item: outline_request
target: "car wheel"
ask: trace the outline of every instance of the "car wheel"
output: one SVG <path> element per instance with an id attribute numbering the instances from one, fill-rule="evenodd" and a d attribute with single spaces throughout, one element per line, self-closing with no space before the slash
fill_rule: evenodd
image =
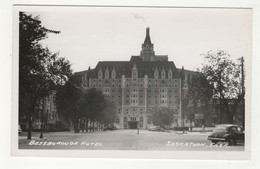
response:
<path id="1" fill-rule="evenodd" d="M 236 140 L 233 138 L 229 138 L 228 140 L 228 144 L 231 145 L 236 145 Z"/>
<path id="2" fill-rule="evenodd" d="M 213 145 L 214 144 L 217 144 L 219 142 L 215 140 L 212 140 Z"/>

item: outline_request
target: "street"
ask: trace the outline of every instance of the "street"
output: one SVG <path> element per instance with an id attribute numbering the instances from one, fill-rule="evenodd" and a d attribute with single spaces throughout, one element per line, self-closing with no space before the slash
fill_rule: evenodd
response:
<path id="1" fill-rule="evenodd" d="M 244 151 L 244 145 L 240 144 L 233 146 L 229 146 L 225 143 L 221 143 L 214 145 L 206 139 L 210 132 L 189 132 L 185 134 L 181 132 L 155 132 L 144 130 L 140 130 L 138 135 L 137 130 L 132 130 L 99 131 L 84 133 L 62 132 L 56 132 L 44 133 L 44 138 L 42 139 L 39 138 L 40 134 L 39 132 L 32 132 L 32 140 L 27 140 L 27 133 L 23 132 L 19 137 L 19 149 L 65 149 L 108 150 L 166 150 L 173 151 L 171 150 L 182 151 Z"/>

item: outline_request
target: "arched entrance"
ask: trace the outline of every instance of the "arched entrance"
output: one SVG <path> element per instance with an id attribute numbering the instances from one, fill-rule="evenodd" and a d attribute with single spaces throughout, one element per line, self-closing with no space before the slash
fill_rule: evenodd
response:
<path id="1" fill-rule="evenodd" d="M 137 129 L 138 125 L 138 121 L 129 121 L 128 124 L 129 129 Z"/>

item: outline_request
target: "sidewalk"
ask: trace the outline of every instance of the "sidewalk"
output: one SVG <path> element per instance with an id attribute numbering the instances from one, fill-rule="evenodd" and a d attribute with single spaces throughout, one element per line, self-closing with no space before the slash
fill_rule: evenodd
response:
<path id="1" fill-rule="evenodd" d="M 184 131 L 171 131 L 171 133 L 177 134 L 192 135 L 208 135 L 212 132 L 210 131 L 192 131 L 194 132 L 186 131 L 182 132 Z"/>

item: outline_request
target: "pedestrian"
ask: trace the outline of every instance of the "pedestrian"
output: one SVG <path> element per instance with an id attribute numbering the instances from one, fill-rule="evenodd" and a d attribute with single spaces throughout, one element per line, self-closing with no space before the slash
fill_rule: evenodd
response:
<path id="1" fill-rule="evenodd" d="M 205 132 L 205 127 L 206 126 L 202 125 L 202 131 Z"/>

